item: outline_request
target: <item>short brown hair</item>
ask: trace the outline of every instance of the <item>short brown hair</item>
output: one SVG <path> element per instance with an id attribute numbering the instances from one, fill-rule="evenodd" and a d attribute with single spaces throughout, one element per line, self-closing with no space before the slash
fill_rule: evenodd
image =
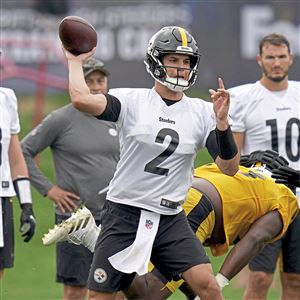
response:
<path id="1" fill-rule="evenodd" d="M 283 45 L 283 44 L 287 46 L 289 54 L 290 52 L 290 44 L 286 37 L 280 34 L 273 33 L 263 37 L 264 38 L 260 41 L 259 46 L 259 50 L 261 55 L 262 54 L 262 50 L 263 46 L 267 43 L 269 43 L 273 45 L 278 46 Z"/>

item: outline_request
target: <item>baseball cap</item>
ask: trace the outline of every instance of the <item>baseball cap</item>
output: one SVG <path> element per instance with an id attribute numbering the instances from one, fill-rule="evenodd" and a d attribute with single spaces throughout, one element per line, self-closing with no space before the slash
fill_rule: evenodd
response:
<path id="1" fill-rule="evenodd" d="M 105 67 L 104 63 L 100 60 L 96 58 L 88 58 L 84 63 L 82 67 L 83 67 L 84 76 L 86 77 L 90 74 L 95 71 L 99 71 L 103 73 L 105 76 L 109 76 L 110 74 L 108 70 Z"/>

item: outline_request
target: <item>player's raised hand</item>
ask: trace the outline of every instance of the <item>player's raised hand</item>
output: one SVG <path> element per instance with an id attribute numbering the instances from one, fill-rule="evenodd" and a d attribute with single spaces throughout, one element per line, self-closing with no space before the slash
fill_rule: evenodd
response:
<path id="1" fill-rule="evenodd" d="M 76 16 L 67 16 L 60 22 L 58 31 L 59 37 L 62 43 L 63 48 L 66 58 L 70 61 L 77 61 L 82 62 L 92 55 L 94 54 L 97 43 L 97 33 L 94 27 L 86 20 L 80 17 Z"/>
<path id="2" fill-rule="evenodd" d="M 218 86 L 219 86 L 217 90 L 209 89 L 209 93 L 210 93 L 213 104 L 213 106 L 217 121 L 225 122 L 227 125 L 227 119 L 229 108 L 230 101 L 230 97 L 229 93 L 225 88 L 223 82 L 221 78 L 218 78 Z M 227 129 L 225 128 L 218 128 L 221 130 Z"/>
<path id="3" fill-rule="evenodd" d="M 70 52 L 67 49 L 66 50 L 62 44 L 62 49 L 64 54 L 68 61 L 77 61 L 81 63 L 81 64 L 95 53 L 96 49 L 96 47 L 94 47 L 90 52 L 79 54 L 81 55 L 75 55 Z"/>

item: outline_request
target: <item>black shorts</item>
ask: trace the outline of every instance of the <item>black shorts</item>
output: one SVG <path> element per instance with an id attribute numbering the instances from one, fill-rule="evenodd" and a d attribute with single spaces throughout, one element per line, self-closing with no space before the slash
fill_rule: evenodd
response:
<path id="1" fill-rule="evenodd" d="M 109 257 L 126 248 L 132 244 L 135 238 L 138 226 L 141 209 L 140 208 L 114 203 L 110 201 L 106 201 L 104 208 L 105 212 L 103 220 L 101 232 L 97 242 L 88 282 L 89 289 L 101 292 L 113 292 L 127 289 L 134 277 L 136 273 L 128 274 L 120 272 L 112 267 L 108 260 Z M 161 215 L 159 227 L 153 246 L 151 260 L 158 270 L 169 280 L 171 280 L 190 268 L 196 265 L 210 262 L 202 245 L 190 227 L 183 211 L 176 215 Z"/>
<path id="2" fill-rule="evenodd" d="M 92 262 L 93 254 L 90 250 L 85 247 L 81 245 L 75 245 L 68 242 L 60 242 L 56 244 L 56 266 L 57 270 L 56 277 L 56 282 L 57 282 L 72 286 L 86 286 L 90 267 Z M 68 218 L 64 216 L 56 215 L 56 224 L 60 223 L 64 220 Z"/>
<path id="3" fill-rule="evenodd" d="M 278 258 L 279 258 L 279 264 L 281 272 L 294 273 L 300 274 L 300 214 L 299 212 L 294 220 L 290 225 L 286 233 L 283 238 L 271 244 L 267 244 L 261 252 L 254 258 L 250 261 L 249 265 L 250 271 L 259 271 L 269 273 L 274 273 L 275 271 Z"/>
<path id="4" fill-rule="evenodd" d="M 4 247 L 0 247 L 0 269 L 8 268 L 12 268 L 13 267 L 14 259 L 14 234 L 13 215 L 13 211 L 12 202 L 10 198 L 5 197 L 2 198 L 0 198 L 0 200 L 2 203 L 2 213 L 1 217 L 3 221 L 3 231 L 4 243 Z"/>

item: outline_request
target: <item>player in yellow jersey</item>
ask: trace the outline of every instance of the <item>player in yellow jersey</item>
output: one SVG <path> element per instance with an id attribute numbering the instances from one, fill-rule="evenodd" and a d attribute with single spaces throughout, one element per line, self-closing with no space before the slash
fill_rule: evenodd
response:
<path id="1" fill-rule="evenodd" d="M 288 186 L 276 183 L 271 177 L 271 173 L 263 166 L 248 168 L 240 166 L 238 173 L 234 176 L 227 176 L 221 173 L 215 164 L 209 164 L 195 169 L 193 184 L 187 195 L 186 201 L 183 206 L 192 229 L 205 246 L 209 246 L 214 256 L 223 255 L 229 250 L 229 246 L 234 245 L 226 257 L 222 266 L 216 277 L 221 289 L 228 284 L 231 279 L 268 243 L 272 242 L 282 237 L 297 214 L 299 209 L 296 197 Z M 195 299 L 193 293 L 183 284 L 183 280 L 168 282 L 155 268 L 151 273 L 141 277 L 136 277 L 132 286 L 128 293 L 128 299 L 165 299 L 181 286 L 182 290 L 186 293 L 189 299 Z M 267 160 L 271 169 L 286 164 L 285 160 L 271 151 L 267 151 Z M 244 163 L 248 165 L 255 162 L 248 157 L 248 163 L 244 158 Z"/>
<path id="2" fill-rule="evenodd" d="M 296 197 L 290 188 L 283 184 L 277 184 L 271 177 L 271 173 L 268 169 L 273 169 L 289 164 L 274 151 L 260 152 L 242 158 L 242 163 L 248 166 L 258 161 L 267 164 L 267 169 L 265 165 L 248 168 L 240 165 L 238 173 L 234 176 L 228 176 L 221 173 L 216 164 L 208 164 L 195 169 L 193 183 L 188 193 L 183 207 L 191 227 L 203 245 L 209 246 L 214 256 L 223 255 L 229 250 L 229 246 L 234 245 L 227 256 L 216 278 L 221 288 L 227 285 L 232 278 L 248 263 L 250 259 L 262 249 L 264 245 L 282 237 L 298 212 L 299 208 Z M 165 299 L 181 286 L 188 292 L 188 287 L 183 285 L 183 280 L 168 282 L 155 268 L 151 273 L 141 276 L 136 276 L 130 288 L 125 292 L 128 299 L 141 299 L 154 300 Z M 75 237 L 85 244 L 81 237 L 88 236 L 82 229 L 79 237 L 74 230 L 74 226 L 70 226 L 72 231 L 69 235 L 65 232 L 65 239 L 67 234 L 70 242 Z M 188 299 L 195 299 L 192 291 Z M 93 247 L 89 244 L 89 249 L 93 252 Z M 77 218 L 77 223 L 84 224 Z"/>

